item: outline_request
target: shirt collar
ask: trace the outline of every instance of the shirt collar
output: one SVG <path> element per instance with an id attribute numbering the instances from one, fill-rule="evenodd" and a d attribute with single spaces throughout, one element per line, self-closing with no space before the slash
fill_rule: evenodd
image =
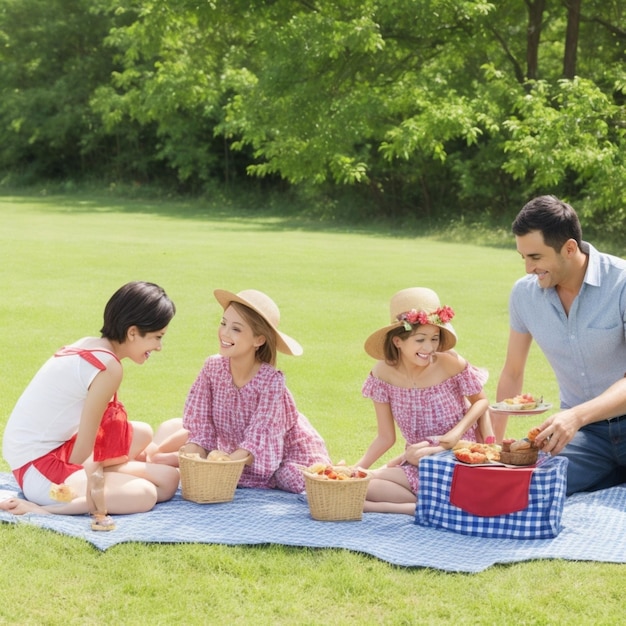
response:
<path id="1" fill-rule="evenodd" d="M 582 252 L 588 256 L 588 262 L 584 280 L 584 282 L 592 286 L 600 286 L 601 282 L 600 260 L 598 251 L 590 244 L 582 240 L 580 248 Z"/>

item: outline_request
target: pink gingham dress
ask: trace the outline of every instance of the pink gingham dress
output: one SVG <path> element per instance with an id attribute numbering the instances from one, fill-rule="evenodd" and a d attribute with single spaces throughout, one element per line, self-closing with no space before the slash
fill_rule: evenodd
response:
<path id="1" fill-rule="evenodd" d="M 298 466 L 308 466 L 316 462 L 331 463 L 324 441 L 305 416 L 298 412 L 293 398 L 286 386 L 284 373 L 264 362 L 254 378 L 240 389 L 234 385 L 230 371 L 228 358 L 216 355 L 207 358 L 187 397 L 182 424 L 189 432 L 189 441 L 209 450 L 219 449 L 229 453 L 241 448 L 250 451 L 254 457 L 253 465 L 245 466 L 238 487 L 275 488 L 297 493 L 304 491 L 304 480 Z"/>
<path id="2" fill-rule="evenodd" d="M 389 403 L 395 421 L 408 445 L 426 441 L 435 445 L 439 437 L 454 427 L 467 411 L 466 397 L 480 392 L 488 378 L 488 373 L 467 363 L 463 371 L 434 386 L 423 388 L 406 388 L 394 386 L 375 377 L 370 373 L 363 386 L 362 395 L 379 403 Z M 418 482 L 417 467 L 406 463 L 402 466 L 413 492 L 417 494 Z M 476 425 L 463 434 L 463 439 L 476 441 Z"/>

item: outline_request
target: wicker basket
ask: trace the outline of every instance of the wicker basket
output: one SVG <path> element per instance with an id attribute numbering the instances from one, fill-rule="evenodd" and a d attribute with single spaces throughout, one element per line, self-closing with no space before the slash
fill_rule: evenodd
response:
<path id="1" fill-rule="evenodd" d="M 345 480 L 322 480 L 307 472 L 303 472 L 305 480 L 306 493 L 311 516 L 314 520 L 323 521 L 340 521 L 361 520 L 368 485 L 371 477 L 369 473 L 365 478 L 357 478 Z"/>
<path id="2" fill-rule="evenodd" d="M 521 466 L 533 465 L 537 462 L 538 456 L 538 448 L 532 447 L 530 449 L 526 449 L 514 452 L 504 450 L 500 452 L 500 462 L 510 465 Z"/>
<path id="3" fill-rule="evenodd" d="M 182 495 L 184 499 L 203 504 L 210 503 L 229 502 L 233 500 L 238 481 L 243 471 L 246 459 L 234 461 L 211 461 L 204 459 L 191 457 L 179 454 L 179 461 Z"/>

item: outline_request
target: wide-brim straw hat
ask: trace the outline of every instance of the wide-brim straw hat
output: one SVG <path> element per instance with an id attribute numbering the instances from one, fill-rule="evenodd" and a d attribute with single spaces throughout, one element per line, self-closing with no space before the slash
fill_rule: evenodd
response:
<path id="1" fill-rule="evenodd" d="M 276 334 L 276 346 L 277 350 L 283 353 L 291 355 L 298 356 L 303 353 L 303 349 L 297 341 L 288 335 L 278 330 L 278 326 L 280 321 L 280 312 L 278 307 L 272 299 L 264 293 L 257 290 L 250 289 L 241 291 L 236 294 L 225 290 L 216 289 L 213 294 L 224 310 L 226 310 L 230 304 L 234 302 L 242 304 L 250 308 L 262 317 L 272 328 Z"/>
<path id="2" fill-rule="evenodd" d="M 398 319 L 400 315 L 413 311 L 424 312 L 431 317 L 428 323 L 441 327 L 441 339 L 438 351 L 442 352 L 453 348 L 456 344 L 457 337 L 453 327 L 449 322 L 443 323 L 436 319 L 432 320 L 432 315 L 442 308 L 438 295 L 431 289 L 419 287 L 414 287 L 401 290 L 392 296 L 390 303 L 390 324 L 376 331 L 369 336 L 364 344 L 365 350 L 369 355 L 378 360 L 385 360 L 384 348 L 387 332 L 403 326 L 404 322 Z"/>

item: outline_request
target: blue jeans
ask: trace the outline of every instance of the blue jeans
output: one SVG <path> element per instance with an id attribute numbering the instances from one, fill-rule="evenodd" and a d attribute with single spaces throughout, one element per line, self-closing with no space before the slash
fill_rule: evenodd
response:
<path id="1" fill-rule="evenodd" d="M 626 415 L 620 419 L 604 420 L 587 425 L 580 429 L 569 444 L 564 449 L 561 454 L 569 459 L 567 471 L 567 495 L 584 491 L 593 491 L 617 485 L 626 481 Z"/>

